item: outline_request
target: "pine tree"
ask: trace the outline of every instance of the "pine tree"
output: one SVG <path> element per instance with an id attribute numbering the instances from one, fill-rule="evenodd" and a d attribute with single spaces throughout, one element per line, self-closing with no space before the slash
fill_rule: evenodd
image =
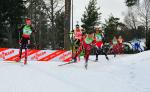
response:
<path id="1" fill-rule="evenodd" d="M 146 49 L 149 50 L 150 50 L 150 28 L 148 32 L 147 31 L 146 42 Z"/>
<path id="2" fill-rule="evenodd" d="M 11 47 L 15 47 L 15 44 L 12 46 L 12 42 L 13 43 L 16 43 L 16 39 L 19 37 L 16 36 L 17 32 L 18 24 L 20 24 L 22 21 L 22 17 L 24 16 L 25 12 L 25 8 L 24 1 L 22 0 L 0 0 L 0 33 L 3 33 L 0 35 L 4 35 L 1 37 L 5 37 L 6 40 L 6 38 L 8 39 L 7 42 L 7 46 L 5 46 L 6 47 L 8 46 L 9 48 L 11 45 Z"/>
<path id="3" fill-rule="evenodd" d="M 119 25 L 121 25 L 120 21 L 119 23 L 119 18 L 116 18 L 112 16 L 110 16 L 108 20 L 105 20 L 106 22 L 103 27 L 105 31 L 105 33 L 106 41 L 110 42 L 112 40 L 114 36 L 118 36 L 119 34 L 117 29 Z"/>
<path id="4" fill-rule="evenodd" d="M 49 35 L 48 33 L 49 33 L 47 29 L 48 29 L 48 22 L 47 18 L 48 19 L 45 9 L 46 5 L 44 1 L 42 0 L 27 0 L 28 5 L 29 4 L 27 8 L 27 12 L 26 12 L 28 17 L 31 18 L 33 26 L 34 26 L 34 29 L 36 29 L 36 34 L 35 32 L 33 36 L 32 34 L 31 41 L 31 42 L 35 44 L 37 49 L 41 49 L 46 48 L 49 44 L 49 39 L 47 39 Z"/>
<path id="5" fill-rule="evenodd" d="M 55 23 L 55 30 L 56 42 L 55 47 L 56 45 L 56 49 L 60 49 L 64 48 L 64 22 L 61 22 L 65 20 L 64 19 L 65 12 L 58 12 L 57 14 L 56 12 L 56 17 L 54 21 Z"/>
<path id="6" fill-rule="evenodd" d="M 138 3 L 140 1 L 138 0 L 127 0 L 125 1 L 127 6 L 130 7 Z"/>
<path id="7" fill-rule="evenodd" d="M 83 24 L 82 26 L 85 28 L 86 32 L 89 32 L 93 30 L 94 26 L 96 26 L 100 24 L 100 17 L 101 13 L 99 13 L 99 8 L 100 10 L 99 6 L 98 9 L 96 5 L 97 5 L 97 0 L 90 0 L 88 5 L 89 6 L 85 8 L 86 10 L 84 13 L 82 18 L 81 19 L 81 20 Z"/>

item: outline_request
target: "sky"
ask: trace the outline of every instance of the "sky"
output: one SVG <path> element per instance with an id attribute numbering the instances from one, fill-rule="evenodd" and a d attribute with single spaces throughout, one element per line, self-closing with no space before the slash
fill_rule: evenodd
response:
<path id="1" fill-rule="evenodd" d="M 120 18 L 120 19 L 122 22 L 124 17 L 123 13 L 126 12 L 127 8 L 125 5 L 125 0 L 97 0 L 98 4 L 99 7 L 100 5 L 100 12 L 102 13 L 101 18 L 102 23 L 104 23 L 105 19 L 107 19 L 111 14 L 115 16 L 116 17 Z M 74 6 L 74 22 L 73 20 L 74 26 L 77 22 L 78 20 L 80 25 L 81 24 L 81 20 L 80 22 L 83 13 L 84 13 L 86 5 L 87 7 L 90 0 L 73 0 Z"/>

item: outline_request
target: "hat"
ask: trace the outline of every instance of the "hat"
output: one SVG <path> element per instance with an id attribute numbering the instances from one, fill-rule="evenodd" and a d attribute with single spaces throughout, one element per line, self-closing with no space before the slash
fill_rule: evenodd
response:
<path id="1" fill-rule="evenodd" d="M 100 27 L 96 27 L 98 28 L 95 28 L 95 33 L 97 31 L 102 32 L 102 31 Z"/>
<path id="2" fill-rule="evenodd" d="M 79 28 L 79 25 L 77 23 L 76 28 Z"/>
<path id="3" fill-rule="evenodd" d="M 86 32 L 89 34 L 91 34 L 95 32 L 91 30 Z"/>
<path id="4" fill-rule="evenodd" d="M 26 18 L 25 21 L 31 21 L 31 19 L 30 18 Z"/>

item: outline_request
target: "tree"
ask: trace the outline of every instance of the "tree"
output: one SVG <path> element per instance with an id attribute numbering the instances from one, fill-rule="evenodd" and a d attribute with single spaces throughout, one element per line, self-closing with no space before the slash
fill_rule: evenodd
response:
<path id="1" fill-rule="evenodd" d="M 138 25 L 139 25 L 139 23 L 137 17 L 138 13 L 137 15 L 136 7 L 129 7 L 128 10 L 127 14 L 125 16 L 124 21 L 128 28 L 136 30 Z"/>
<path id="2" fill-rule="evenodd" d="M 146 40 L 146 44 L 147 50 L 150 50 L 150 28 L 147 34 Z"/>
<path id="3" fill-rule="evenodd" d="M 64 48 L 65 50 L 69 50 L 71 45 L 69 33 L 70 33 L 70 27 L 71 13 L 71 0 L 65 0 L 65 13 L 64 20 L 65 18 L 64 23 Z"/>
<path id="4" fill-rule="evenodd" d="M 37 32 L 36 31 L 35 36 L 33 35 L 31 36 L 31 45 L 33 45 L 32 43 L 36 43 L 36 47 L 39 49 L 55 49 L 55 47 L 59 48 L 63 48 L 64 43 L 64 22 L 61 21 L 64 21 L 64 0 L 47 0 L 50 2 L 48 2 L 44 0 L 6 0 L 2 1 L 2 0 L 0 2 L 0 42 L 1 40 L 0 46 L 7 47 L 17 47 L 19 46 L 17 42 L 18 38 L 18 31 L 17 33 L 18 28 L 24 24 L 24 19 L 27 17 L 31 18 L 33 26 Z M 17 43 L 12 45 L 10 45 L 10 44 L 13 43 Z M 71 30 L 66 30 L 69 31 Z"/>
<path id="5" fill-rule="evenodd" d="M 150 50 L 150 45 L 148 44 L 150 44 L 149 40 L 150 42 L 149 37 L 150 39 L 150 35 L 147 34 L 150 33 L 149 31 L 150 25 L 150 0 L 143 0 L 139 6 L 137 7 L 138 9 L 138 15 L 140 24 L 144 26 L 145 27 L 145 31 L 146 45 L 147 49 Z"/>
<path id="6" fill-rule="evenodd" d="M 128 36 L 130 39 L 130 40 L 143 38 L 144 34 L 144 32 L 145 28 L 144 30 L 142 24 L 141 26 L 139 19 L 138 21 L 139 18 L 137 8 L 137 6 L 131 6 L 133 7 L 129 7 L 128 10 L 127 14 L 125 16 L 124 21 L 126 25 L 128 28 L 128 34 L 129 32 Z"/>
<path id="7" fill-rule="evenodd" d="M 81 20 L 83 24 L 82 26 L 85 28 L 86 32 L 92 31 L 95 25 L 96 26 L 100 24 L 100 17 L 101 13 L 99 13 L 100 8 L 98 7 L 99 8 L 96 7 L 97 3 L 97 0 L 90 0 L 88 5 L 89 6 L 85 8 L 85 11 L 82 18 L 81 19 Z"/>
<path id="8" fill-rule="evenodd" d="M 105 20 L 105 22 L 106 22 L 103 26 L 105 33 L 105 37 L 107 42 L 110 42 L 113 38 L 114 36 L 118 36 L 119 34 L 118 28 L 122 23 L 119 22 L 119 18 L 115 18 L 115 17 L 111 15 L 108 19 L 109 20 Z"/>
<path id="9" fill-rule="evenodd" d="M 54 21 L 55 23 L 55 32 L 56 42 L 55 47 L 56 49 L 60 49 L 64 48 L 64 22 L 61 22 L 65 20 L 64 19 L 65 12 L 58 12 L 56 15 L 56 17 Z"/>
<path id="10" fill-rule="evenodd" d="M 56 49 L 55 46 L 57 44 L 56 41 L 57 37 L 55 36 L 56 34 L 55 29 L 56 31 L 55 26 L 55 21 L 54 21 L 56 17 L 56 13 L 61 12 L 64 8 L 64 1 L 62 0 L 49 0 L 44 8 L 45 8 L 47 16 L 48 16 L 49 23 L 49 27 L 50 27 L 48 32 L 50 32 L 48 34 L 52 36 L 50 38 L 48 38 L 52 41 L 50 42 L 52 46 L 51 45 L 52 49 Z"/>
<path id="11" fill-rule="evenodd" d="M 10 47 L 11 45 L 12 47 L 12 43 L 16 43 L 13 46 L 14 48 L 16 44 L 18 44 L 16 42 L 16 38 L 17 40 L 18 36 L 16 36 L 17 32 L 18 24 L 21 24 L 22 20 L 23 15 L 24 17 L 25 12 L 25 8 L 24 1 L 22 0 L 1 0 L 0 3 L 0 30 L 2 34 L 3 35 L 8 39 L 7 41 L 7 45 L 4 46 L 6 47 Z"/>
<path id="12" fill-rule="evenodd" d="M 145 26 L 145 37 L 149 29 L 150 25 L 150 0 L 143 0 L 142 4 L 140 6 L 139 4 L 138 10 L 139 20 L 142 25 Z"/>
<path id="13" fill-rule="evenodd" d="M 150 0 L 143 0 L 141 5 L 139 2 L 141 0 L 125 0 L 127 1 L 126 4 L 128 4 L 132 2 L 136 2 L 132 4 L 128 6 L 128 7 L 136 5 L 138 2 L 138 7 L 137 5 L 138 9 L 138 13 L 139 17 L 138 15 L 139 19 L 139 20 L 144 27 L 145 25 L 145 33 L 146 43 L 147 49 L 150 49 L 150 45 L 148 44 L 150 44 L 150 40 L 148 39 L 150 39 L 150 35 L 146 35 L 149 33 L 150 33 L 149 31 L 150 23 L 149 25 L 150 21 Z"/>
<path id="14" fill-rule="evenodd" d="M 31 18 L 32 20 L 33 25 L 35 29 L 37 32 L 35 33 L 34 34 L 31 38 L 32 41 L 35 45 L 36 43 L 36 48 L 39 49 L 41 49 L 46 48 L 49 43 L 48 42 L 47 38 L 48 34 L 47 35 L 48 31 L 48 22 L 47 18 L 48 19 L 45 8 L 46 6 L 45 2 L 42 0 L 37 0 L 39 1 L 35 0 L 27 0 L 28 7 L 27 8 L 27 16 Z"/>
<path id="15" fill-rule="evenodd" d="M 136 38 L 139 39 L 145 38 L 145 27 L 143 25 L 139 25 L 141 26 L 138 26 L 137 30 L 134 35 L 135 35 Z"/>
<path id="16" fill-rule="evenodd" d="M 51 0 L 47 1 L 43 7 L 44 11 L 45 14 L 46 12 L 47 19 L 46 17 L 47 21 L 48 22 L 46 22 L 48 26 L 47 34 L 46 37 L 47 35 L 47 40 L 46 40 L 48 44 L 49 45 L 47 45 L 49 49 L 56 49 L 57 41 L 55 40 L 59 37 L 55 36 L 57 35 L 57 31 L 55 30 L 58 30 L 58 27 L 56 27 L 56 21 L 54 20 L 57 20 L 58 16 L 57 18 L 58 14 L 59 14 L 63 12 L 64 12 L 64 0 Z M 63 27 L 62 30 L 64 29 Z M 64 17 L 63 15 L 62 17 Z M 64 25 L 64 22 L 63 23 Z"/>
<path id="17" fill-rule="evenodd" d="M 137 4 L 139 4 L 139 0 L 125 0 L 127 6 L 129 7 L 133 6 Z"/>

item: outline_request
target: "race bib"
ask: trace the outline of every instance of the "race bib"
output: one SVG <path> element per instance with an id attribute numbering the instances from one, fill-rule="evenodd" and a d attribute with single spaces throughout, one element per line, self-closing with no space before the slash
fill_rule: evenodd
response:
<path id="1" fill-rule="evenodd" d="M 85 43 L 87 44 L 91 44 L 93 42 L 93 38 L 87 38 L 86 36 Z"/>
<path id="2" fill-rule="evenodd" d="M 26 35 L 31 35 L 32 31 L 30 26 L 25 26 L 23 29 L 23 34 Z"/>
<path id="3" fill-rule="evenodd" d="M 99 33 L 98 35 L 95 35 L 96 39 L 96 41 L 102 41 L 102 37 Z"/>

